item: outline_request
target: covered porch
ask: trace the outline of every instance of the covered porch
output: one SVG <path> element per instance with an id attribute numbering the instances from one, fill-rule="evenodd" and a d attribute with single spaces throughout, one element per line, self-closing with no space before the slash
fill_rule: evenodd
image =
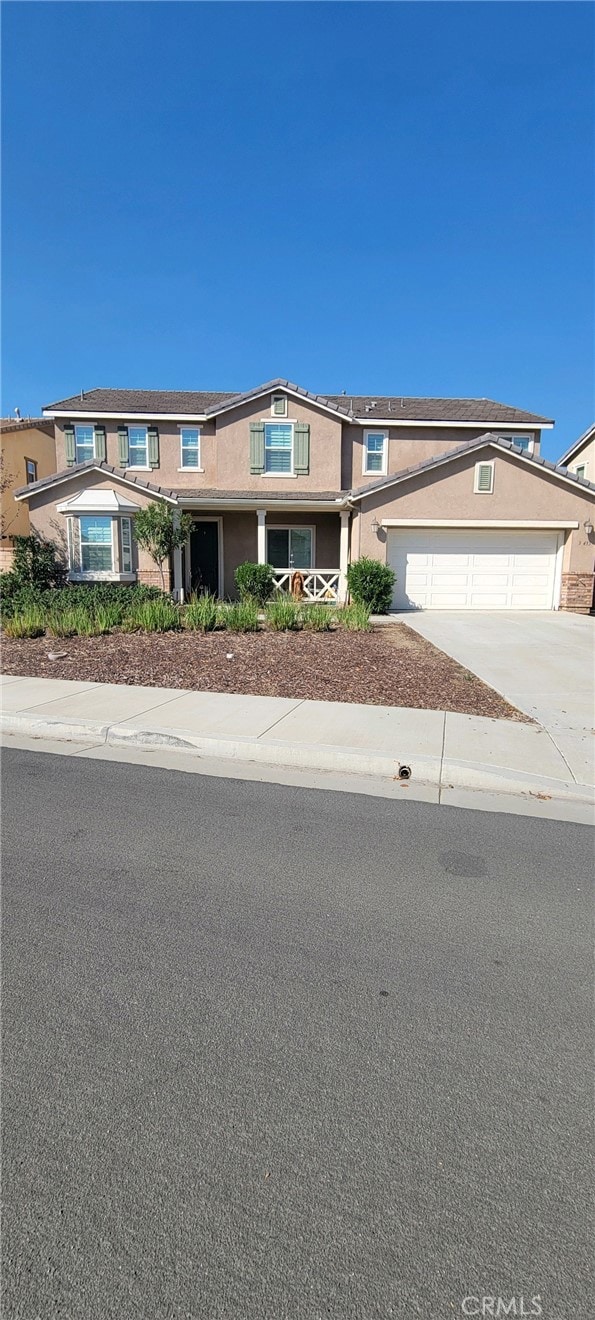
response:
<path id="1" fill-rule="evenodd" d="M 180 500 L 181 508 L 192 515 L 192 528 L 186 544 L 173 557 L 173 588 L 176 599 L 185 600 L 192 594 L 208 592 L 223 598 L 234 598 L 237 594 L 234 571 L 242 562 L 269 563 L 274 569 L 276 590 L 291 592 L 295 573 L 301 574 L 304 599 L 312 601 L 334 603 L 346 600 L 349 551 L 350 509 L 338 501 L 310 502 L 253 501 L 251 507 L 213 500 L 201 507 Z"/>

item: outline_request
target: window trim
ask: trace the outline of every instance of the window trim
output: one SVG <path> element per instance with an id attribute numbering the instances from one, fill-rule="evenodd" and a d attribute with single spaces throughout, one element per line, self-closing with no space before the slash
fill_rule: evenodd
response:
<path id="1" fill-rule="evenodd" d="M 387 475 L 388 463 L 389 434 L 388 430 L 379 428 L 365 428 L 364 435 L 362 461 L 362 474 L 369 476 L 379 477 Z M 381 469 L 371 469 L 367 466 L 368 456 L 368 440 L 370 436 L 378 436 L 383 435 L 384 441 L 382 455 L 382 462 Z"/>
<path id="2" fill-rule="evenodd" d="M 202 434 L 201 427 L 195 424 L 185 424 L 178 427 L 180 435 L 180 465 L 178 469 L 179 473 L 187 472 L 200 473 L 204 473 L 204 468 L 202 464 Z M 198 436 L 198 451 L 197 449 L 198 462 L 197 466 L 184 466 L 183 461 L 183 452 L 184 448 L 183 439 L 183 431 L 191 430 L 197 432 Z"/>
<path id="3" fill-rule="evenodd" d="M 77 513 L 67 514 L 68 566 L 68 580 L 77 582 L 112 581 L 131 582 L 136 581 L 137 575 L 134 565 L 134 551 L 133 518 L 128 514 L 99 513 Z M 82 540 L 80 523 L 83 517 L 96 517 L 109 518 L 111 522 L 111 538 L 112 568 L 101 570 L 82 570 Z M 122 525 L 126 520 L 130 525 L 130 569 L 123 569 L 124 554 L 122 536 Z M 73 524 L 76 520 L 78 524 L 78 542 L 80 553 L 80 567 L 73 567 L 74 549 Z"/>
<path id="4" fill-rule="evenodd" d="M 141 471 L 148 472 L 153 470 L 150 465 L 148 456 L 149 444 L 148 436 L 149 426 L 148 424 L 132 422 L 127 425 L 128 441 L 128 462 L 126 471 L 130 470 L 138 472 Z M 131 458 L 131 448 L 138 448 L 141 446 L 131 444 L 131 440 L 130 436 L 132 430 L 144 430 L 145 434 L 145 464 L 132 464 L 130 460 Z"/>
<path id="5" fill-rule="evenodd" d="M 280 417 L 287 418 L 288 408 L 288 399 L 286 394 L 282 393 L 274 393 L 271 397 L 271 417 Z M 281 401 L 283 404 L 283 412 L 275 412 L 275 405 L 277 401 Z"/>
<path id="6" fill-rule="evenodd" d="M 38 465 L 37 461 L 26 457 L 24 459 L 25 465 L 26 483 L 27 485 L 35 483 L 38 479 Z M 30 463 L 34 469 L 34 475 L 30 478 L 28 470 L 28 466 Z"/>
<path id="7" fill-rule="evenodd" d="M 269 531 L 286 531 L 290 533 L 293 531 L 310 531 L 311 537 L 311 563 L 310 568 L 302 569 L 292 568 L 290 565 L 274 570 L 278 572 L 286 571 L 305 572 L 311 572 L 315 570 L 316 560 L 316 526 L 313 524 L 302 524 L 298 523 L 288 524 L 275 524 L 267 522 L 265 523 L 266 535 L 266 562 L 269 563 L 268 554 L 268 537 Z M 288 551 L 290 555 L 290 537 L 288 540 Z"/>
<path id="8" fill-rule="evenodd" d="M 587 480 L 588 464 L 586 461 L 578 464 L 569 470 L 573 471 L 574 475 L 580 478 Z"/>
<path id="9" fill-rule="evenodd" d="M 91 423 L 74 423 L 75 454 L 75 464 L 86 462 L 95 461 L 96 457 L 95 432 L 95 426 Z M 77 434 L 80 429 L 91 430 L 92 434 L 92 440 L 91 444 L 92 450 L 92 455 L 91 459 L 79 459 L 78 453 L 79 445 Z M 85 446 L 88 447 L 88 441 Z"/>
<path id="10" fill-rule="evenodd" d="M 283 423 L 273 421 L 269 419 L 264 421 L 264 471 L 261 475 L 268 478 L 281 479 L 294 478 L 296 475 L 294 467 L 295 435 L 294 428 L 295 424 L 285 419 Z M 291 447 L 289 451 L 283 449 L 281 452 L 290 453 L 290 466 L 289 470 L 280 472 L 274 472 L 268 471 L 266 467 L 267 451 L 267 428 L 276 425 L 284 425 L 289 427 L 291 431 Z M 268 446 L 269 449 L 280 448 L 273 446 Z"/>
<path id="11" fill-rule="evenodd" d="M 474 473 L 474 493 L 483 494 L 485 495 L 494 493 L 495 471 L 495 464 L 494 460 L 480 460 L 475 464 Z M 480 469 L 485 467 L 491 470 L 490 488 L 486 490 L 480 489 L 479 482 Z"/>

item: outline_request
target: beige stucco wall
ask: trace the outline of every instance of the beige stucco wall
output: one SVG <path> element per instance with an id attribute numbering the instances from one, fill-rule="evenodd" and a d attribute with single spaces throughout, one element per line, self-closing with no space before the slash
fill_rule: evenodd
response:
<path id="1" fill-rule="evenodd" d="M 590 481 L 595 481 L 595 434 L 584 445 L 568 464 L 569 470 L 575 472 L 578 467 L 586 466 L 585 478 Z"/>
<path id="2" fill-rule="evenodd" d="M 580 526 L 567 534 L 563 568 L 565 572 L 593 572 L 595 556 L 595 539 L 587 537 L 583 524 L 587 519 L 595 520 L 595 494 L 564 483 L 542 470 L 536 471 L 520 461 L 490 449 L 460 458 L 433 473 L 425 473 L 402 484 L 371 495 L 362 500 L 352 539 L 352 558 L 364 555 L 386 560 L 386 538 L 372 532 L 371 520 L 421 518 L 425 519 L 576 520 Z M 474 465 L 480 460 L 495 462 L 493 494 L 474 494 Z"/>
<path id="3" fill-rule="evenodd" d="M 457 449 L 486 433 L 489 428 L 498 431 L 496 427 L 490 428 L 485 425 L 476 428 L 423 426 L 415 427 L 404 425 L 388 428 L 389 440 L 387 475 L 416 466 L 439 454 Z M 375 478 L 369 474 L 363 474 L 364 438 L 366 430 L 388 430 L 382 426 L 375 426 L 371 420 L 368 427 L 350 426 L 345 428 L 346 434 L 343 471 L 345 488 L 359 489 L 371 483 Z M 540 431 L 519 427 L 518 432 L 532 437 L 534 441 L 534 453 L 538 455 L 540 447 Z"/>
<path id="4" fill-rule="evenodd" d="M 271 417 L 271 396 L 266 395 L 206 423 L 187 423 L 199 426 L 201 434 L 201 470 L 181 469 L 180 430 L 182 423 L 156 422 L 160 439 L 160 466 L 144 474 L 145 478 L 167 489 L 188 489 L 253 490 L 259 493 L 287 488 L 298 491 L 339 491 L 341 487 L 341 421 L 304 401 L 288 398 L 288 419 Z M 250 474 L 250 422 L 262 421 L 302 421 L 310 424 L 310 470 L 308 476 L 295 477 Z M 119 467 L 118 428 L 122 421 L 97 419 L 106 429 L 107 462 Z M 61 419 L 56 428 L 57 467 L 60 471 L 66 467 L 64 436 L 65 419 Z M 138 475 L 143 475 L 140 469 L 133 469 Z M 71 418 L 71 424 L 76 425 L 76 418 Z"/>
<path id="5" fill-rule="evenodd" d="M 14 501 L 12 491 L 27 484 L 26 459 L 33 460 L 37 465 L 37 478 L 42 479 L 56 471 L 56 448 L 54 436 L 34 427 L 16 427 L 0 433 L 0 449 L 3 461 L 3 476 L 11 476 L 10 488 L 1 494 L 1 518 L 3 535 L 9 537 L 28 535 L 30 530 L 29 515 L 27 503 Z"/>

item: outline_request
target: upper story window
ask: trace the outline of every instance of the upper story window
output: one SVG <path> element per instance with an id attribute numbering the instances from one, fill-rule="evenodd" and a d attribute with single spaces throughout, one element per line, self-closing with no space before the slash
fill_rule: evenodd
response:
<path id="1" fill-rule="evenodd" d="M 93 425 L 83 425 L 77 424 L 75 427 L 75 442 L 76 456 L 75 460 L 77 464 L 91 461 L 95 458 L 94 429 Z"/>
<path id="2" fill-rule="evenodd" d="M 532 454 L 534 449 L 534 441 L 533 436 L 526 434 L 514 434 L 509 433 L 501 435 L 501 438 L 508 439 L 518 448 L 522 449 L 524 453 Z"/>
<path id="3" fill-rule="evenodd" d="M 280 417 L 287 417 L 287 396 L 283 394 L 276 394 L 272 396 L 272 402 L 271 411 L 273 416 Z"/>
<path id="4" fill-rule="evenodd" d="M 149 467 L 148 456 L 148 428 L 145 426 L 135 426 L 128 426 L 128 467 L 134 467 L 147 469 Z"/>
<path id="5" fill-rule="evenodd" d="M 365 431 L 364 439 L 363 474 L 383 475 L 387 473 L 387 464 L 388 436 L 386 432 L 374 431 Z"/>
<path id="6" fill-rule="evenodd" d="M 27 484 L 33 484 L 37 479 L 37 464 L 34 460 L 25 459 L 26 473 L 26 478 Z"/>
<path id="7" fill-rule="evenodd" d="M 285 424 L 265 423 L 265 472 L 274 474 L 278 473 L 287 474 L 293 472 L 293 424 Z"/>
<path id="8" fill-rule="evenodd" d="M 200 430 L 195 427 L 181 427 L 180 433 L 181 437 L 181 469 L 200 469 Z"/>
<path id="9" fill-rule="evenodd" d="M 574 472 L 577 477 L 581 478 L 586 479 L 587 473 L 587 463 L 583 463 L 574 467 Z"/>

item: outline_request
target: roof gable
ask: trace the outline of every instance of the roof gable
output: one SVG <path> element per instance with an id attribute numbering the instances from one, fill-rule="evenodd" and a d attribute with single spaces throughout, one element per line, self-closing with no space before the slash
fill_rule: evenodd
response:
<path id="1" fill-rule="evenodd" d="M 594 422 L 562 456 L 558 461 L 558 464 L 566 466 L 568 462 L 575 458 L 587 445 L 595 439 L 595 424 Z"/>
<path id="2" fill-rule="evenodd" d="M 12 494 L 16 500 L 26 500 L 40 492 L 63 484 L 84 473 L 91 473 L 95 471 L 99 473 L 112 475 L 117 481 L 128 487 L 135 488 L 155 495 L 169 503 L 177 504 L 177 498 L 174 490 L 161 488 L 155 484 L 144 481 L 138 477 L 130 477 L 120 469 L 114 467 L 106 462 L 91 460 L 85 463 L 76 464 L 37 481 L 15 490 Z"/>
<path id="3" fill-rule="evenodd" d="M 364 487 L 352 490 L 349 495 L 352 501 L 357 501 L 384 489 L 412 479 L 417 476 L 447 466 L 458 459 L 485 448 L 491 448 L 505 452 L 509 456 L 533 467 L 544 475 L 553 476 L 562 481 L 582 488 L 589 492 L 595 492 L 595 484 L 539 456 L 529 455 L 510 441 L 488 432 L 474 440 L 445 453 L 438 455 L 412 467 L 381 479 Z"/>

